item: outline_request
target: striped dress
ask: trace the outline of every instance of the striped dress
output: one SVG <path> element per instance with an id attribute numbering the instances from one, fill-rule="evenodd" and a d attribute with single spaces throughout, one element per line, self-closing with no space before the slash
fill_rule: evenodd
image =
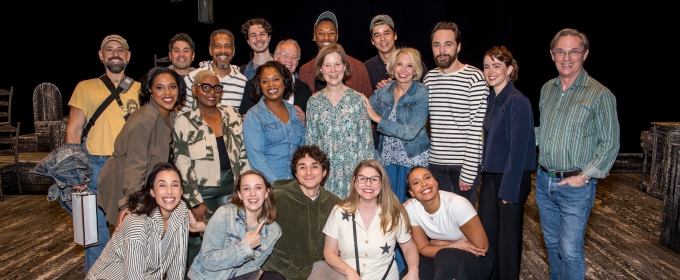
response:
<path id="1" fill-rule="evenodd" d="M 180 202 L 169 218 L 167 230 L 165 234 L 166 242 L 162 243 L 164 225 L 160 211 L 157 207 L 150 216 L 134 214 L 126 216 L 119 230 L 115 232 L 113 236 L 98 259 L 89 271 L 86 279 L 105 279 L 109 280 L 118 279 L 153 279 L 180 280 L 184 279 L 186 259 L 187 241 L 189 225 L 188 210 L 183 202 Z"/>
<path id="2" fill-rule="evenodd" d="M 460 181 L 472 185 L 477 174 L 477 170 L 482 158 L 482 129 L 489 91 L 482 72 L 473 66 L 467 65 L 455 72 L 444 74 L 437 68 L 429 71 L 424 80 L 424 84 L 429 87 L 429 108 L 431 131 L 430 164 L 462 166 Z"/>

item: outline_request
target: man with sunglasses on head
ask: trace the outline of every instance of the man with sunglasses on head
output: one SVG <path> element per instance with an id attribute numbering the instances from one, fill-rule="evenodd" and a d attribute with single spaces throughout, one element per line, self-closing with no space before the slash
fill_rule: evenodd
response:
<path id="1" fill-rule="evenodd" d="M 219 29 L 212 32 L 210 40 L 209 52 L 213 59 L 204 63 L 198 68 L 190 72 L 184 81 L 188 85 L 194 84 L 194 78 L 199 71 L 206 70 L 213 71 L 218 77 L 223 88 L 220 105 L 229 105 L 238 110 L 242 99 L 247 78 L 241 73 L 238 66 L 230 64 L 235 52 L 235 38 L 232 32 L 226 29 Z M 180 107 L 180 113 L 190 110 L 191 106 L 194 101 L 194 96 L 191 87 L 187 86 L 187 93 L 184 101 Z"/>
<path id="2" fill-rule="evenodd" d="M 588 220 L 594 201 L 598 179 L 606 177 L 616 158 L 619 148 L 619 126 L 616 108 L 616 99 L 610 90 L 591 77 L 582 67 L 589 53 L 589 42 L 584 33 L 568 28 L 557 32 L 550 45 L 550 53 L 560 76 L 549 81 L 543 85 L 539 102 L 540 126 L 536 128 L 536 139 L 539 150 L 539 166 L 536 177 L 536 201 L 547 251 L 551 275 L 550 279 L 585 279 L 584 238 Z"/>

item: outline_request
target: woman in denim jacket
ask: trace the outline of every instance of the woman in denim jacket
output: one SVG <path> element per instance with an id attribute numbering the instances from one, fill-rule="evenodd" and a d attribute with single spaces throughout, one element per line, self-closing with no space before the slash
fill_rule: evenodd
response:
<path id="1" fill-rule="evenodd" d="M 429 90 L 427 86 L 417 82 L 423 74 L 420 55 L 418 51 L 412 48 L 401 48 L 391 58 L 388 67 L 390 75 L 394 77 L 394 81 L 389 82 L 371 96 L 366 105 L 371 120 L 377 123 L 377 129 L 379 133 L 378 160 L 385 168 L 388 174 L 392 189 L 402 204 L 407 198 L 406 175 L 413 166 L 427 166 L 429 162 L 429 149 L 430 143 L 425 127 L 429 110 L 428 103 Z"/>
<path id="2" fill-rule="evenodd" d="M 294 92 L 293 77 L 287 68 L 277 61 L 270 61 L 258 67 L 253 82 L 254 90 L 252 98 L 260 101 L 249 110 L 245 118 L 243 132 L 246 150 L 252 168 L 263 173 L 269 182 L 273 182 L 280 179 L 292 179 L 293 176 L 289 167 L 292 156 L 298 147 L 305 144 L 305 128 L 304 121 L 297 116 L 295 106 L 285 101 Z"/>
<path id="3" fill-rule="evenodd" d="M 250 170 L 243 173 L 238 180 L 231 198 L 231 203 L 222 206 L 216 210 L 206 228 L 201 249 L 190 268 L 187 277 L 192 280 L 205 279 L 228 279 L 247 274 L 256 275 L 262 273 L 259 269 L 272 252 L 275 244 L 281 235 L 281 227 L 274 221 L 276 214 L 275 203 L 271 194 L 271 185 L 259 171 Z M 261 279 L 286 279 L 277 272 L 263 272 Z M 254 278 L 248 275 L 247 279 Z"/>

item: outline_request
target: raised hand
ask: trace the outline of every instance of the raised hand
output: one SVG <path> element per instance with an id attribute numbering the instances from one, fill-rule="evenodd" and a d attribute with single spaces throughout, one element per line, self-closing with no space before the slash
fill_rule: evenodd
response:
<path id="1" fill-rule="evenodd" d="M 261 245 L 260 231 L 262 228 L 266 220 L 262 220 L 259 225 L 255 231 L 248 231 L 246 234 L 246 238 L 245 236 L 246 241 L 253 250 Z"/>

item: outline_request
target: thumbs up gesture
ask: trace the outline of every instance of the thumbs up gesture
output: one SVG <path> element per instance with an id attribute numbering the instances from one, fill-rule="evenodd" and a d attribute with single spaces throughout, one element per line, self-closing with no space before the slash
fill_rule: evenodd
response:
<path id="1" fill-rule="evenodd" d="M 246 234 L 246 238 L 245 236 L 246 241 L 252 249 L 254 249 L 260 246 L 261 244 L 260 232 L 265 222 L 265 220 L 264 220 L 259 223 L 259 225 L 255 231 L 248 231 Z"/>

